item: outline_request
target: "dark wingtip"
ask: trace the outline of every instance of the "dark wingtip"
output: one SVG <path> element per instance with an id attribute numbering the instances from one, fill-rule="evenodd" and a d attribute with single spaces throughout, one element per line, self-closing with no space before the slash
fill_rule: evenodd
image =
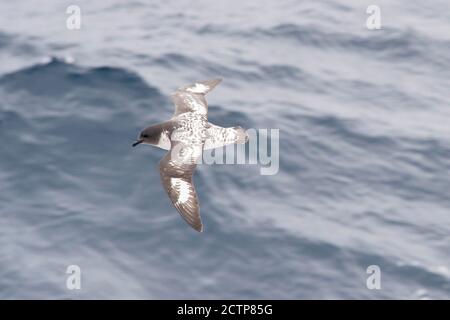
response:
<path id="1" fill-rule="evenodd" d="M 195 230 L 200 233 L 203 233 L 204 229 L 203 224 L 197 225 L 192 225 L 191 223 L 191 227 Z"/>

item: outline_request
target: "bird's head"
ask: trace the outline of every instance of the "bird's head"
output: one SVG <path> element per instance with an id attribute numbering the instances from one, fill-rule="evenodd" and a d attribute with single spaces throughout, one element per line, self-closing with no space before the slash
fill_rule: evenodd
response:
<path id="1" fill-rule="evenodd" d="M 139 134 L 138 139 L 134 142 L 132 146 L 134 147 L 142 143 L 145 143 L 154 145 L 158 144 L 160 136 L 160 130 L 154 126 L 151 126 L 146 128 Z"/>

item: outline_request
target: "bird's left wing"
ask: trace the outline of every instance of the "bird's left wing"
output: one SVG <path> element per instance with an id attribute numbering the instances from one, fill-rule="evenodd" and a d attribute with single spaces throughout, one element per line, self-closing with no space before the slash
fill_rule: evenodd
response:
<path id="1" fill-rule="evenodd" d="M 183 113 L 190 112 L 200 114 L 207 115 L 208 109 L 208 105 L 205 96 L 210 91 L 221 82 L 221 79 L 213 79 L 211 80 L 199 81 L 191 85 L 184 87 L 180 88 L 171 95 L 173 101 L 175 105 L 174 117 Z"/>
<path id="2" fill-rule="evenodd" d="M 193 173 L 197 165 L 197 160 L 201 154 L 203 145 L 187 145 L 181 142 L 174 142 L 171 149 L 160 162 L 160 174 L 163 186 L 173 204 L 185 221 L 192 227 L 199 232 L 203 232 L 203 227 L 200 215 L 199 204 L 198 198 L 193 183 Z"/>

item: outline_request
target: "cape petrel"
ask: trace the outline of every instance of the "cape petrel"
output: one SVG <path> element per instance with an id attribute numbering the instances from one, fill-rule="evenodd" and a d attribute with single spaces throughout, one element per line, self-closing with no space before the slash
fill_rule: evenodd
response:
<path id="1" fill-rule="evenodd" d="M 193 183 L 193 174 L 203 150 L 215 148 L 235 143 L 241 144 L 248 142 L 248 134 L 240 127 L 225 128 L 209 123 L 207 117 L 208 107 L 205 95 L 221 82 L 221 78 L 211 80 L 199 81 L 191 85 L 179 88 L 171 96 L 175 106 L 175 112 L 169 120 L 146 128 L 142 131 L 133 146 L 143 143 L 150 144 L 169 151 L 160 162 L 160 174 L 162 183 L 173 204 L 186 222 L 197 231 L 202 232 L 203 226 L 200 215 L 198 198 Z"/>

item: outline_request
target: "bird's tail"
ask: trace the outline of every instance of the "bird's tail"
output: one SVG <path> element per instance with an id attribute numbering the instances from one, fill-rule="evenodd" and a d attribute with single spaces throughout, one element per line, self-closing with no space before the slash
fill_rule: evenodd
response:
<path id="1" fill-rule="evenodd" d="M 249 139 L 249 137 L 247 133 L 242 127 L 238 126 L 239 127 L 233 127 L 236 136 L 236 140 L 235 143 L 240 144 L 245 144 Z"/>

